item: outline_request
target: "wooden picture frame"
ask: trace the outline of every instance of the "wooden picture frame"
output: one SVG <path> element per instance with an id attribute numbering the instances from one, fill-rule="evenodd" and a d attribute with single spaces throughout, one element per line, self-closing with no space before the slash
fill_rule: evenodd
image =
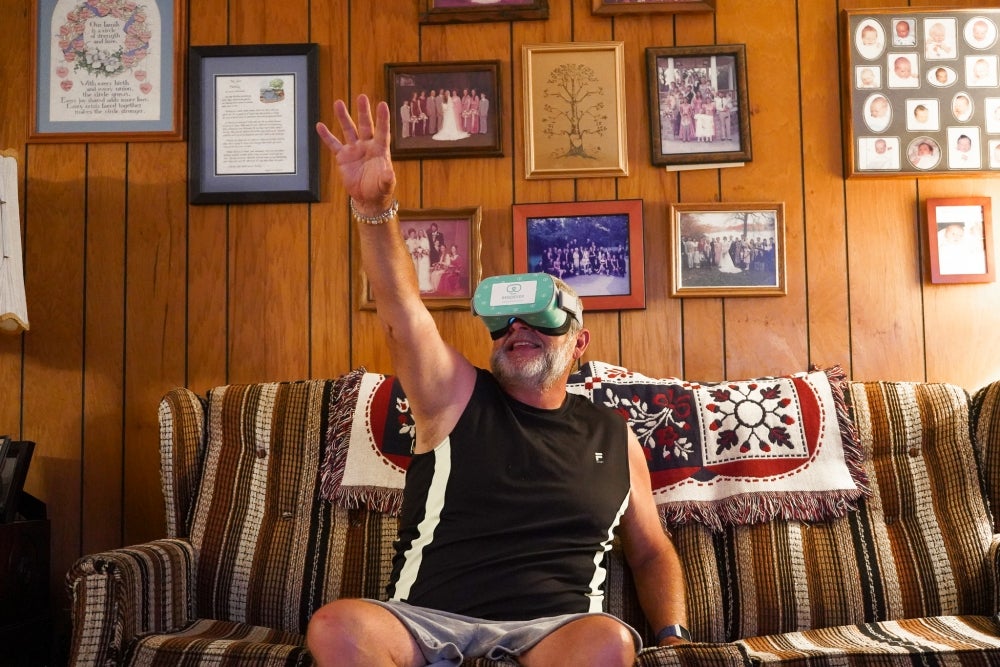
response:
<path id="1" fill-rule="evenodd" d="M 844 166 L 847 177 L 889 177 L 966 176 L 1000 171 L 1000 8 L 918 10 L 904 7 L 894 9 L 844 10 L 842 14 L 842 65 Z"/>
<path id="2" fill-rule="evenodd" d="M 994 243 L 992 225 L 991 199 L 987 197 L 957 197 L 953 198 L 930 198 L 926 200 L 927 230 L 930 277 L 932 283 L 986 283 L 995 281 Z"/>
<path id="3" fill-rule="evenodd" d="M 646 54 L 650 124 L 651 160 L 654 165 L 685 166 L 725 163 L 731 165 L 752 161 L 745 48 L 744 44 L 685 47 L 647 47 Z"/>
<path id="4" fill-rule="evenodd" d="M 481 206 L 451 209 L 402 209 L 398 211 L 400 229 L 413 259 L 424 304 L 429 310 L 458 309 L 469 309 L 474 292 L 481 279 Z M 366 273 L 361 270 L 361 310 L 375 310 L 375 302 Z M 437 233 L 445 247 L 444 255 L 438 256 L 432 250 L 432 241 Z M 426 247 L 421 241 L 422 236 L 427 238 Z"/>
<path id="5" fill-rule="evenodd" d="M 643 203 L 641 199 L 522 204 L 513 206 L 514 271 L 520 273 L 541 271 L 552 274 L 566 281 L 582 299 L 585 309 L 595 311 L 645 308 L 643 229 Z"/>
<path id="6" fill-rule="evenodd" d="M 423 24 L 438 24 L 529 20 L 543 20 L 548 18 L 549 13 L 548 0 L 494 0 L 489 4 L 476 3 L 472 0 L 420 0 L 419 22 Z"/>
<path id="7" fill-rule="evenodd" d="M 675 297 L 781 296 L 787 293 L 786 280 L 784 203 L 753 202 L 740 203 L 672 204 L 670 210 L 670 251 L 671 275 L 670 296 Z"/>
<path id="8" fill-rule="evenodd" d="M 116 0 L 93 4 L 78 0 L 32 0 L 32 26 L 30 56 L 31 85 L 28 92 L 30 109 L 29 143 L 179 141 L 184 138 L 184 83 L 187 17 L 185 0 L 149 0 L 139 3 Z"/>
<path id="9" fill-rule="evenodd" d="M 624 41 L 532 44 L 522 46 L 524 106 L 525 179 L 627 176 L 629 171 L 627 149 L 624 82 Z"/>
<path id="10" fill-rule="evenodd" d="M 198 46 L 190 48 L 189 115 L 191 127 L 189 146 L 189 199 L 191 204 L 313 202 L 320 200 L 318 139 L 314 129 L 318 116 L 318 44 L 304 43 L 224 46 Z"/>
<path id="11" fill-rule="evenodd" d="M 25 481 L 34 448 L 34 442 L 28 441 L 14 441 L 3 435 L 6 445 L 3 449 L 3 455 L 0 459 L 0 523 L 9 523 L 16 520 Z"/>
<path id="12" fill-rule="evenodd" d="M 500 65 L 498 60 L 486 61 L 463 61 L 443 63 L 389 63 L 385 64 L 386 98 L 392 113 L 390 145 L 393 160 L 503 156 L 502 143 Z M 462 108 L 456 108 L 456 123 L 447 123 L 445 104 L 452 105 L 451 98 L 457 94 Z M 412 111 L 413 105 L 419 109 L 419 114 Z"/>
<path id="13" fill-rule="evenodd" d="M 715 0 L 592 0 L 592 13 L 596 15 L 612 15 L 634 13 L 675 13 L 698 12 L 710 12 L 715 11 Z"/>

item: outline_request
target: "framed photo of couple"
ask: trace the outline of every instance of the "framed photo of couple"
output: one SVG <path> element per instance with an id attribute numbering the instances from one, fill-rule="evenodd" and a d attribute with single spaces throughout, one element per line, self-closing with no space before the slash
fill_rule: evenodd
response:
<path id="1" fill-rule="evenodd" d="M 502 156 L 501 131 L 499 61 L 464 61 L 445 63 L 386 63 L 385 70 L 388 102 L 392 115 L 390 145 L 393 160 L 490 156 Z"/>
<path id="2" fill-rule="evenodd" d="M 427 308 L 433 310 L 456 309 L 469 309 L 474 291 L 481 278 L 481 207 L 450 209 L 415 209 L 398 211 L 399 223 L 404 242 L 414 264 L 422 299 Z M 361 295 L 360 306 L 362 310 L 375 310 L 375 301 L 367 275 L 361 271 Z"/>
<path id="3" fill-rule="evenodd" d="M 841 75 L 845 104 L 844 142 L 846 176 L 914 176 L 1000 172 L 1000 8 L 925 10 L 898 9 L 844 10 L 843 15 L 844 60 Z"/>

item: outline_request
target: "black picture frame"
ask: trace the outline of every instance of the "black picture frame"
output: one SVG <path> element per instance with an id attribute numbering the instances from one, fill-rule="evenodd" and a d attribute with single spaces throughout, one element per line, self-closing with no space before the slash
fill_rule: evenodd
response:
<path id="1" fill-rule="evenodd" d="M 318 117 L 318 45 L 314 43 L 226 46 L 197 46 L 190 49 L 189 111 L 190 127 L 189 158 L 189 201 L 193 204 L 301 202 L 319 202 L 318 142 L 314 127 Z"/>
<path id="2" fill-rule="evenodd" d="M 502 107 L 499 60 L 484 61 L 461 61 L 438 63 L 389 63 L 385 65 L 386 96 L 392 115 L 390 145 L 391 156 L 395 160 L 502 156 Z M 460 91 L 459 96 L 464 106 L 465 91 L 474 92 L 486 91 L 487 107 L 485 116 L 475 115 L 475 129 L 456 125 L 457 134 L 449 132 L 447 137 L 441 137 L 442 129 L 432 123 L 444 124 L 424 112 L 423 126 L 406 122 L 407 115 L 413 118 L 412 113 L 402 109 L 405 102 L 407 110 L 415 97 L 425 107 L 432 91 L 437 98 L 439 90 Z M 442 105 L 438 103 L 438 116 L 443 112 Z M 479 112 L 483 109 L 481 101 L 477 101 Z"/>
<path id="3" fill-rule="evenodd" d="M 983 175 L 1000 173 L 1000 8 L 985 8 L 924 10 L 904 7 L 893 9 L 842 10 L 842 65 L 844 170 L 847 177 L 873 178 Z"/>
<path id="4" fill-rule="evenodd" d="M 489 5 L 477 4 L 472 0 L 420 0 L 419 22 L 423 24 L 438 24 L 484 22 L 527 20 L 543 20 L 549 18 L 548 0 L 496 0 Z"/>
<path id="5" fill-rule="evenodd" d="M 0 495 L 0 523 L 9 523 L 15 521 L 18 513 L 19 504 L 35 443 L 30 441 L 14 441 L 4 435 L 5 446 L 0 446 Z"/>
<path id="6" fill-rule="evenodd" d="M 652 164 L 687 167 L 725 163 L 741 164 L 752 160 L 746 63 L 746 48 L 744 44 L 679 47 L 647 47 L 646 52 Z M 696 114 L 694 108 L 695 94 L 702 89 L 701 81 L 708 79 L 713 99 L 706 101 L 704 92 L 699 100 L 710 105 L 711 114 Z M 699 123 L 697 116 L 711 116 L 711 128 L 705 130 L 706 136 L 700 136 L 699 128 L 708 128 L 708 121 Z M 698 79 L 697 91 L 690 82 L 693 76 Z"/>

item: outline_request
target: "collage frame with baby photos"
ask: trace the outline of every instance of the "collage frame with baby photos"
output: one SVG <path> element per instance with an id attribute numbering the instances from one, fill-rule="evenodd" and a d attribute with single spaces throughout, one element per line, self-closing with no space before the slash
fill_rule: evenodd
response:
<path id="1" fill-rule="evenodd" d="M 924 11 L 903 9 L 843 11 L 843 51 L 846 55 L 841 74 L 845 100 L 845 171 L 847 176 L 908 177 L 934 175 L 1000 174 L 1000 9 L 983 8 Z"/>

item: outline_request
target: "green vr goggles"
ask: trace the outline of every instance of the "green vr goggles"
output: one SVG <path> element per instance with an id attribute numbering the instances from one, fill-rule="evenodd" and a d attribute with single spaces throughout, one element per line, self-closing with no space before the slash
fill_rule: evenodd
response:
<path id="1" fill-rule="evenodd" d="M 472 312 L 481 318 L 487 327 L 493 340 L 497 340 L 506 334 L 515 320 L 520 320 L 541 333 L 552 336 L 564 334 L 570 328 L 572 318 L 582 325 L 582 304 L 577 297 L 558 287 L 554 278 L 546 273 L 527 273 L 489 277 L 480 282 L 473 296 Z"/>

